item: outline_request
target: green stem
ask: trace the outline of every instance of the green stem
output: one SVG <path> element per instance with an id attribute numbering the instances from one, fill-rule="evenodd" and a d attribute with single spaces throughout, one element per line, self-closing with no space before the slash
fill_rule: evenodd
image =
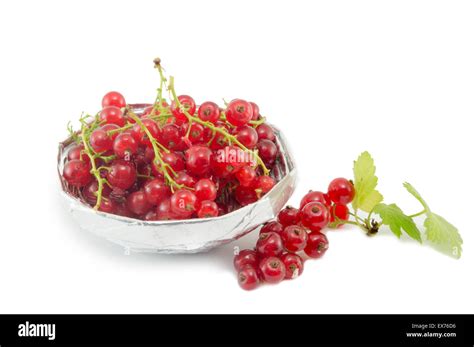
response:
<path id="1" fill-rule="evenodd" d="M 409 218 L 413 218 L 417 217 L 426 213 L 427 212 L 425 209 L 419 212 L 408 216 Z"/>

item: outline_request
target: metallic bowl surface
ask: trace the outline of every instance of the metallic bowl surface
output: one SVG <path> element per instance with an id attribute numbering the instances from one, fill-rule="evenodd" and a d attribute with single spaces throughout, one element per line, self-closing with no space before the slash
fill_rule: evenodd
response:
<path id="1" fill-rule="evenodd" d="M 273 189 L 256 202 L 219 217 L 204 219 L 194 219 L 170 221 L 144 221 L 96 211 L 76 197 L 68 192 L 68 186 L 61 175 L 67 155 L 68 150 L 72 143 L 71 137 L 60 144 L 58 154 L 58 172 L 62 187 L 62 192 L 70 212 L 79 225 L 81 229 L 89 231 L 116 244 L 123 246 L 127 251 L 165 253 L 194 253 L 207 251 L 215 247 L 234 241 L 255 229 L 264 223 L 276 217 L 277 213 L 284 207 L 294 191 L 296 184 L 296 168 L 288 146 L 282 134 L 277 128 L 273 127 L 276 135 L 276 143 L 280 151 L 280 160 L 272 172 L 279 181 Z M 136 112 L 140 113 L 146 105 L 133 105 Z"/>

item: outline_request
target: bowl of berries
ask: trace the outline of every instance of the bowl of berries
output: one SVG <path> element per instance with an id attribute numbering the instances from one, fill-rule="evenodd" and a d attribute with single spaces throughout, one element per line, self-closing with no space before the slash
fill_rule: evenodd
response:
<path id="1" fill-rule="evenodd" d="M 189 95 L 176 95 L 173 78 L 165 76 L 159 60 L 155 60 L 155 67 L 160 75 L 160 84 L 155 102 L 151 104 L 128 104 L 119 92 L 109 92 L 102 98 L 102 110 L 94 115 L 83 115 L 80 119 L 80 129 L 75 131 L 69 126 L 69 137 L 58 146 L 58 171 L 63 195 L 74 218 L 82 228 L 132 251 L 167 253 L 189 253 L 202 252 L 237 239 L 275 217 L 294 192 L 296 181 L 296 168 L 285 138 L 279 129 L 266 122 L 255 103 L 236 98 L 222 107 L 209 100 L 198 105 Z"/>

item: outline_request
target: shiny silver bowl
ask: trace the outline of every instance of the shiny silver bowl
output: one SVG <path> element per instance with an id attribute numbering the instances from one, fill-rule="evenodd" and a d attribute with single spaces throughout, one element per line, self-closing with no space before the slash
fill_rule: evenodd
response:
<path id="1" fill-rule="evenodd" d="M 296 183 L 296 170 L 293 159 L 284 137 L 278 129 L 273 126 L 276 136 L 276 143 L 280 152 L 279 160 L 272 170 L 272 174 L 278 182 L 273 189 L 256 202 L 219 217 L 204 219 L 194 219 L 170 221 L 144 221 L 96 211 L 77 197 L 70 193 L 68 186 L 62 176 L 63 168 L 69 148 L 74 144 L 70 137 L 59 145 L 58 160 L 58 172 L 62 188 L 62 193 L 67 203 L 70 212 L 81 228 L 124 247 L 126 251 L 166 253 L 192 253 L 203 252 L 238 239 L 268 221 L 274 218 L 287 202 L 294 191 Z M 135 112 L 140 113 L 145 105 L 134 105 Z"/>

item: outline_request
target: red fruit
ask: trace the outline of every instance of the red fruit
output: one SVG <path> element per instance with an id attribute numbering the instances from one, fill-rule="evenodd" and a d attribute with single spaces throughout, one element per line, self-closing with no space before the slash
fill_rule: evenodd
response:
<path id="1" fill-rule="evenodd" d="M 193 144 L 194 144 L 202 142 L 204 134 L 204 127 L 201 125 L 197 123 L 192 123 L 191 128 L 189 131 L 189 136 L 188 133 L 189 123 L 184 123 L 181 128 L 181 134 L 184 138 L 187 134 L 189 141 Z"/>
<path id="2" fill-rule="evenodd" d="M 328 190 L 328 194 L 330 198 L 334 203 L 338 204 L 342 204 L 346 205 L 352 201 L 355 195 L 355 189 L 353 184 L 348 180 L 344 178 L 335 178 L 329 185 Z"/>
<path id="3" fill-rule="evenodd" d="M 151 142 L 148 135 L 142 128 L 140 124 L 135 124 L 132 129 L 131 132 L 136 141 L 141 145 L 146 146 L 151 146 Z M 155 139 L 159 138 L 160 134 L 160 130 L 157 124 L 154 120 L 145 118 L 141 120 L 142 124 Z"/>
<path id="4" fill-rule="evenodd" d="M 268 192 L 273 188 L 275 184 L 275 180 L 272 177 L 264 175 L 256 178 L 256 179 L 253 186 L 257 193 L 258 198 L 259 197 L 264 194 Z"/>
<path id="5" fill-rule="evenodd" d="M 138 190 L 140 191 L 132 192 L 127 198 L 127 206 L 130 211 L 137 215 L 143 215 L 147 213 L 151 208 L 152 206 L 148 201 L 145 192 L 142 190 Z"/>
<path id="6" fill-rule="evenodd" d="M 285 278 L 288 279 L 293 279 L 300 276 L 302 273 L 304 269 L 304 262 L 302 258 L 298 255 L 296 254 L 287 253 L 281 257 L 281 261 L 282 261 L 285 267 L 286 273 Z"/>
<path id="7" fill-rule="evenodd" d="M 81 145 L 76 145 L 72 147 L 69 149 L 67 158 L 69 161 L 74 160 L 81 160 L 85 162 L 90 162 L 90 158 L 89 157 L 86 153 L 84 149 L 84 147 L 81 143 Z"/>
<path id="8" fill-rule="evenodd" d="M 196 106 L 195 102 L 193 98 L 187 95 L 179 95 L 178 99 L 181 105 L 188 114 L 193 115 L 195 115 L 194 114 L 196 110 Z M 171 105 L 171 110 L 172 114 L 176 117 L 176 119 L 182 122 L 188 121 L 187 120 L 187 118 L 185 114 L 178 106 L 174 100 Z"/>
<path id="9" fill-rule="evenodd" d="M 216 199 L 217 195 L 217 189 L 215 184 L 212 180 L 208 179 L 201 179 L 195 184 L 194 188 L 194 192 L 198 200 L 202 201 L 205 200 L 210 200 L 212 201 Z"/>
<path id="10" fill-rule="evenodd" d="M 154 205 L 158 205 L 162 200 L 166 199 L 171 196 L 171 191 L 169 186 L 165 184 L 164 180 L 156 178 L 148 182 L 144 185 L 144 190 L 146 198 L 149 204 Z"/>
<path id="11" fill-rule="evenodd" d="M 238 170 L 235 174 L 235 177 L 239 182 L 241 186 L 248 187 L 252 186 L 252 185 L 254 181 L 257 176 L 255 169 L 249 166 L 244 166 Z"/>
<path id="12" fill-rule="evenodd" d="M 254 189 L 250 188 L 251 187 L 238 186 L 235 190 L 235 198 L 238 203 L 243 206 L 256 202 L 258 199 L 257 195 Z"/>
<path id="13" fill-rule="evenodd" d="M 109 106 L 113 106 L 118 108 L 122 108 L 126 106 L 126 102 L 124 97 L 123 96 L 123 95 L 118 92 L 114 91 L 111 91 L 104 95 L 103 99 L 102 100 L 102 107 L 104 108 Z"/>
<path id="14" fill-rule="evenodd" d="M 132 135 L 128 133 L 122 133 L 116 137 L 113 144 L 113 148 L 115 155 L 119 158 L 125 158 L 126 160 L 130 160 L 131 156 L 137 153 L 138 149 L 138 143 Z"/>
<path id="15" fill-rule="evenodd" d="M 275 232 L 268 232 L 266 233 L 261 233 L 258 240 L 256 244 L 256 249 L 258 254 L 263 257 L 280 256 L 283 252 L 283 243 L 281 238 L 279 234 Z"/>
<path id="16" fill-rule="evenodd" d="M 171 211 L 178 216 L 186 218 L 191 216 L 196 210 L 197 204 L 197 200 L 196 195 L 192 192 L 188 190 L 184 189 L 179 189 L 172 195 L 170 203 Z"/>
<path id="17" fill-rule="evenodd" d="M 275 134 L 273 128 L 267 124 L 263 123 L 256 128 L 256 131 L 258 135 L 258 139 L 260 140 L 264 140 L 264 139 L 272 141 L 276 140 L 275 139 Z"/>
<path id="18" fill-rule="evenodd" d="M 186 162 L 186 169 L 191 173 L 198 176 L 202 176 L 206 174 L 210 171 L 211 167 L 211 163 L 212 151 L 207 147 L 199 145 L 194 145 L 185 152 Z"/>
<path id="19" fill-rule="evenodd" d="M 228 105 L 226 111 L 226 117 L 229 123 L 235 126 L 241 126 L 247 124 L 252 118 L 253 113 L 251 105 L 247 102 L 241 99 L 233 99 Z"/>
<path id="20" fill-rule="evenodd" d="M 245 290 L 252 290 L 256 288 L 258 286 L 259 282 L 257 271 L 254 267 L 248 266 L 247 266 L 238 272 L 238 282 L 241 288 Z"/>
<path id="21" fill-rule="evenodd" d="M 330 214 L 328 208 L 320 202 L 311 202 L 306 204 L 301 211 L 301 218 L 302 224 L 308 228 L 312 231 L 319 231 L 325 227 L 329 223 L 330 219 Z"/>
<path id="22" fill-rule="evenodd" d="M 90 172 L 91 168 L 90 163 L 79 160 L 75 159 L 77 160 L 72 160 L 67 162 L 64 167 L 63 172 L 63 176 L 68 183 L 73 186 L 78 187 L 82 187 L 88 184 L 92 180 L 92 176 Z"/>
<path id="23" fill-rule="evenodd" d="M 283 225 L 276 221 L 272 221 L 264 224 L 262 228 L 260 230 L 260 234 L 270 232 L 274 232 L 281 235 L 282 232 L 284 228 Z"/>
<path id="24" fill-rule="evenodd" d="M 297 225 L 290 225 L 285 228 L 281 234 L 281 236 L 285 249 L 289 252 L 295 253 L 301 251 L 305 248 L 307 240 L 307 233 L 305 229 Z"/>
<path id="25" fill-rule="evenodd" d="M 107 132 L 118 128 L 118 126 L 113 124 L 108 124 L 98 128 L 91 133 L 90 138 L 90 145 L 96 153 L 101 153 L 106 152 L 112 150 L 113 146 L 114 140 L 117 136 L 117 133 L 110 134 Z"/>
<path id="26" fill-rule="evenodd" d="M 258 265 L 258 256 L 256 251 L 255 250 L 245 249 L 246 250 L 241 250 L 234 258 L 234 266 L 237 271 L 238 271 L 242 270 L 245 266 L 249 266 L 249 265 L 256 268 Z"/>
<path id="27" fill-rule="evenodd" d="M 249 155 L 239 148 L 235 146 L 226 146 L 225 148 L 217 150 L 212 157 L 212 163 L 211 163 L 214 174 L 219 177 L 226 177 L 237 172 L 242 167 L 249 164 L 249 161 L 253 159 Z"/>
<path id="28" fill-rule="evenodd" d="M 258 153 L 258 154 L 265 164 L 266 165 L 271 166 L 273 165 L 275 161 L 277 156 L 278 150 L 276 146 L 272 141 L 266 139 L 259 141 L 257 145 Z"/>
<path id="29" fill-rule="evenodd" d="M 319 232 L 312 231 L 308 236 L 307 244 L 304 250 L 305 254 L 312 258 L 319 258 L 324 255 L 324 254 L 328 248 L 328 241 L 325 235 Z"/>
<path id="30" fill-rule="evenodd" d="M 256 131 L 253 127 L 246 125 L 237 128 L 236 133 L 236 137 L 239 142 L 243 144 L 246 148 L 251 149 L 255 147 L 259 139 L 258 135 Z"/>
<path id="31" fill-rule="evenodd" d="M 300 221 L 300 214 L 299 216 L 300 211 L 294 207 L 288 206 L 287 207 L 280 211 L 277 218 L 280 223 L 284 226 L 297 225 Z"/>
<path id="32" fill-rule="evenodd" d="M 122 127 L 125 125 L 126 121 L 120 108 L 113 106 L 110 106 L 103 108 L 99 115 L 100 119 L 103 124 L 114 124 L 120 127 Z"/>
<path id="33" fill-rule="evenodd" d="M 167 153 L 165 152 L 161 154 L 162 160 L 167 164 L 176 172 L 181 171 L 185 169 L 185 163 L 183 158 L 182 155 L 177 153 L 178 152 L 169 152 Z"/>
<path id="34" fill-rule="evenodd" d="M 175 214 L 171 211 L 171 199 L 169 198 L 165 198 L 164 200 L 160 201 L 158 205 L 157 204 L 156 215 L 157 220 L 170 220 L 177 219 Z"/>
<path id="35" fill-rule="evenodd" d="M 312 202 L 319 202 L 323 204 L 327 207 L 329 208 L 331 206 L 331 202 L 328 195 L 323 193 L 319 191 L 314 191 L 310 190 L 302 199 L 300 203 L 300 211 L 307 203 Z"/>
<path id="36" fill-rule="evenodd" d="M 200 204 L 199 208 L 197 212 L 197 217 L 202 218 L 217 217 L 219 213 L 219 209 L 217 204 L 213 201 L 209 200 L 205 200 L 200 203 Z"/>
<path id="37" fill-rule="evenodd" d="M 210 141 L 212 139 L 211 143 L 210 144 L 210 148 L 213 150 L 221 149 L 222 148 L 229 144 L 229 140 L 222 134 L 218 132 L 217 131 L 214 135 L 212 129 L 206 127 L 204 133 L 204 138 L 208 140 L 206 142 Z M 219 121 L 216 122 L 216 127 L 217 127 L 224 130 L 228 132 L 230 130 L 229 129 L 226 124 Z"/>
<path id="38" fill-rule="evenodd" d="M 173 124 L 168 124 L 163 126 L 159 135 L 158 139 L 160 143 L 164 146 L 169 149 L 175 149 L 179 146 L 181 142 L 181 138 L 180 129 L 177 125 Z"/>
<path id="39" fill-rule="evenodd" d="M 286 271 L 285 267 L 283 263 L 279 258 L 275 257 L 267 257 L 260 261 L 259 265 L 259 269 L 264 281 L 268 283 L 279 283 L 284 279 L 286 275 Z"/>
<path id="40" fill-rule="evenodd" d="M 149 221 L 154 221 L 158 220 L 156 211 L 152 210 L 151 210 L 147 212 L 143 218 L 144 220 Z"/>
<path id="41" fill-rule="evenodd" d="M 257 120 L 259 118 L 260 114 L 259 108 L 257 104 L 253 102 L 249 102 L 250 106 L 251 104 L 252 112 L 252 116 L 251 120 Z"/>
<path id="42" fill-rule="evenodd" d="M 95 206 L 97 199 L 98 184 L 97 180 L 92 180 L 88 185 L 84 187 L 82 193 L 84 198 L 90 205 Z M 102 197 L 109 197 L 111 192 L 111 189 L 107 184 L 103 184 L 102 193 Z"/>
<path id="43" fill-rule="evenodd" d="M 114 201 L 110 199 L 105 198 L 103 199 L 102 199 L 99 207 L 98 210 L 102 212 L 108 213 L 115 214 L 117 210 L 117 205 Z"/>
<path id="44" fill-rule="evenodd" d="M 110 184 L 114 187 L 119 188 L 125 190 L 131 187 L 135 183 L 137 172 L 136 174 L 136 169 L 132 163 L 122 160 L 117 160 L 112 163 L 107 174 L 107 179 Z"/>
<path id="45" fill-rule="evenodd" d="M 198 110 L 198 116 L 201 120 L 210 122 L 215 123 L 219 120 L 220 116 L 220 110 L 217 104 L 216 103 L 207 101 L 209 102 L 206 102 L 202 103 Z"/>
<path id="46" fill-rule="evenodd" d="M 187 187 L 192 188 L 196 185 L 196 179 L 185 172 L 183 171 L 179 171 L 181 172 L 178 172 L 176 177 L 175 178 L 176 183 L 183 185 Z"/>
<path id="47" fill-rule="evenodd" d="M 336 204 L 331 207 L 330 212 L 331 210 L 330 221 L 331 223 L 335 221 L 337 219 L 343 221 L 347 221 L 349 218 L 349 209 L 346 205 L 340 204 Z M 343 224 L 342 223 L 338 225 L 338 226 Z"/>

